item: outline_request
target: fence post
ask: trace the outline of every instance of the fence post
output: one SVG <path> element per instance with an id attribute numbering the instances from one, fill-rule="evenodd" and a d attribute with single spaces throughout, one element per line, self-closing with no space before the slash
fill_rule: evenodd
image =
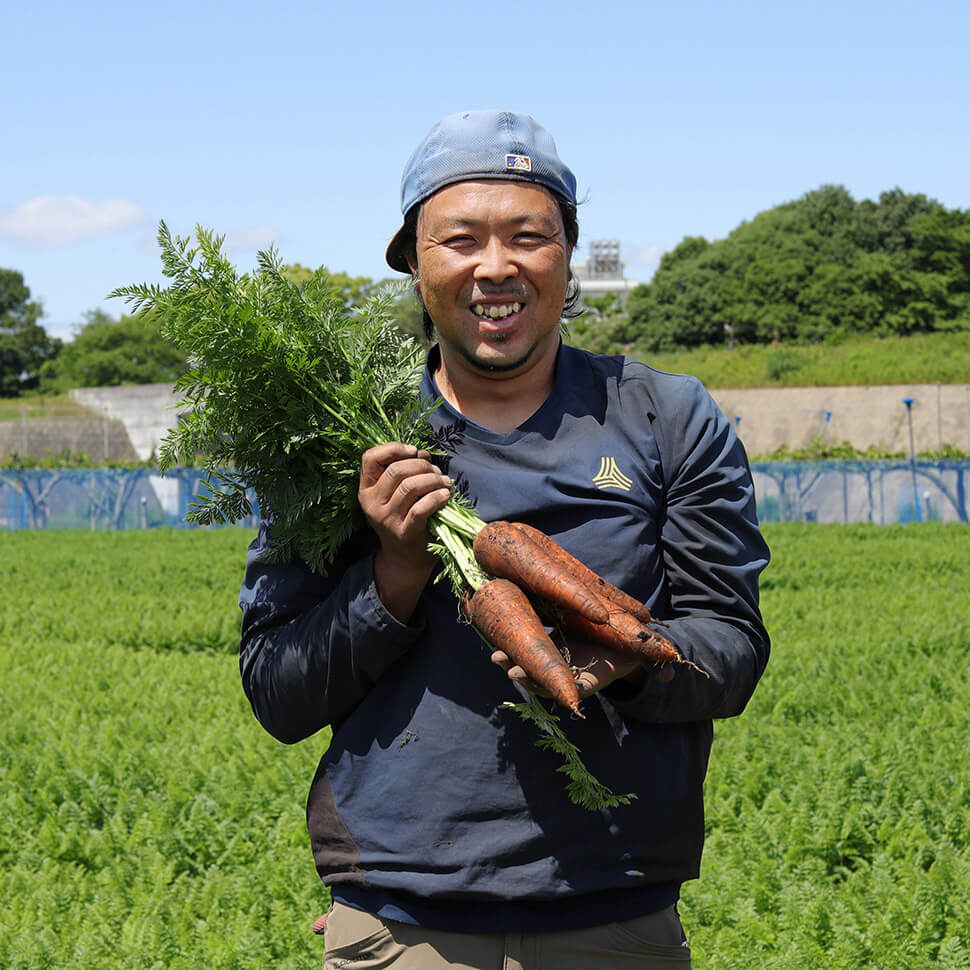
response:
<path id="1" fill-rule="evenodd" d="M 910 449 L 910 455 L 909 459 L 912 476 L 915 512 L 915 516 L 917 523 L 922 521 L 920 501 L 918 488 L 912 416 L 912 406 L 915 400 L 911 397 L 907 397 L 902 400 L 907 409 L 907 413 L 909 429 Z"/>

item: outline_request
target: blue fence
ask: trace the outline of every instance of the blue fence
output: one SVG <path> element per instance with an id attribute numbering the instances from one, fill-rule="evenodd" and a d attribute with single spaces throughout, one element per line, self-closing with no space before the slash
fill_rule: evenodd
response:
<path id="1" fill-rule="evenodd" d="M 752 470 L 758 502 L 759 517 L 763 521 L 812 521 L 822 523 L 868 522 L 881 524 L 929 521 L 968 521 L 967 491 L 970 478 L 970 460 L 937 460 L 933 461 L 869 461 L 769 462 L 752 464 Z"/>
<path id="2" fill-rule="evenodd" d="M 204 474 L 194 469 L 173 469 L 162 475 L 149 470 L 89 469 L 18 470 L 0 470 L 0 529 L 8 530 L 42 528 L 50 529 L 131 530 L 166 526 L 181 528 L 196 527 L 184 518 L 198 495 L 205 492 Z M 254 499 L 254 514 L 239 524 L 256 529 L 259 518 Z"/>
<path id="3" fill-rule="evenodd" d="M 970 461 L 885 461 L 774 462 L 752 464 L 760 519 L 764 521 L 865 522 L 968 521 L 967 491 L 970 484 Z M 99 530 L 123 530 L 159 527 L 191 527 L 184 518 L 197 495 L 205 491 L 203 473 L 189 469 L 174 469 L 162 476 L 147 469 L 0 470 L 0 529 L 63 528 Z M 240 525 L 254 529 L 258 526 L 258 510 Z"/>

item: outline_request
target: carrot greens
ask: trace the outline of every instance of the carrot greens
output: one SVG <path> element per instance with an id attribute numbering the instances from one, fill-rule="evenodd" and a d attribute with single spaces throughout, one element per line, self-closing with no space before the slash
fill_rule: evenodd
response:
<path id="1" fill-rule="evenodd" d="M 163 335 L 189 354 L 190 369 L 175 385 L 182 397 L 180 422 L 161 444 L 158 461 L 162 469 L 202 459 L 208 493 L 197 496 L 187 518 L 200 524 L 235 522 L 252 511 L 247 489 L 253 489 L 261 513 L 273 520 L 274 556 L 282 561 L 298 555 L 316 572 L 324 572 L 344 542 L 365 524 L 356 497 L 361 456 L 367 449 L 391 440 L 431 449 L 431 430 L 426 419 L 437 404 L 420 400 L 418 392 L 423 353 L 419 344 L 393 324 L 392 308 L 402 289 L 390 287 L 358 308 L 350 307 L 319 273 L 301 287 L 288 279 L 275 249 L 259 252 L 256 272 L 240 275 L 222 252 L 223 237 L 197 226 L 195 247 L 188 238 L 172 235 L 163 221 L 157 234 L 168 287 L 146 284 L 121 287 L 109 294 L 161 318 Z M 471 554 L 470 540 L 483 524 L 467 501 L 456 493 L 430 528 L 446 574 L 458 591 L 485 581 Z"/>

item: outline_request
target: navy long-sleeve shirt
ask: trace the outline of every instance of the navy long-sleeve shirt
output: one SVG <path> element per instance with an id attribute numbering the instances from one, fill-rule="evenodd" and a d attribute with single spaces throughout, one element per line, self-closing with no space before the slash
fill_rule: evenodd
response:
<path id="1" fill-rule="evenodd" d="M 714 719 L 739 714 L 749 700 L 768 659 L 769 641 L 758 610 L 758 577 L 769 555 L 758 529 L 748 461 L 732 427 L 696 378 L 664 373 L 625 358 L 596 356 L 563 345 L 559 353 L 554 391 L 536 413 L 511 433 L 499 434 L 468 421 L 443 402 L 431 419 L 449 448 L 448 473 L 463 483 L 483 520 L 519 520 L 541 529 L 596 571 L 643 602 L 667 624 L 664 632 L 704 673 L 679 665 L 670 684 L 651 678 L 635 693 L 618 684 L 583 702 L 584 720 L 561 713 L 560 721 L 593 773 L 616 792 L 638 795 L 630 805 L 593 814 L 569 802 L 557 755 L 536 748 L 537 730 L 500 705 L 520 697 L 473 630 L 459 622 L 457 604 L 446 582 L 429 583 L 410 622 L 403 625 L 387 612 L 377 594 L 372 571 L 376 539 L 367 531 L 350 544 L 324 578 L 299 563 L 270 566 L 259 559 L 269 538 L 264 527 L 251 550 L 240 600 L 243 618 L 240 664 L 245 689 L 260 722 L 279 740 L 296 743 L 329 724 L 334 734 L 311 786 L 306 812 L 317 869 L 339 899 L 392 918 L 457 930 L 563 928 L 636 916 L 670 904 L 683 881 L 698 875 L 703 839 L 703 787 Z M 421 393 L 436 397 L 431 364 Z"/>

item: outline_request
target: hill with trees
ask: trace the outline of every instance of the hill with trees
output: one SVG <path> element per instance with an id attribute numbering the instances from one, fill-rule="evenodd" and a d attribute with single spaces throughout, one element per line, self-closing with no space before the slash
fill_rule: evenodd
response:
<path id="1" fill-rule="evenodd" d="M 897 188 L 882 194 L 878 201 L 855 201 L 845 187 L 828 185 L 756 215 L 719 241 L 688 236 L 664 256 L 651 282 L 631 291 L 624 311 L 616 305 L 577 328 L 578 341 L 597 350 L 625 349 L 635 355 L 721 345 L 817 342 L 860 335 L 907 335 L 946 331 L 970 331 L 970 211 L 950 210 L 921 194 L 908 194 Z"/>

